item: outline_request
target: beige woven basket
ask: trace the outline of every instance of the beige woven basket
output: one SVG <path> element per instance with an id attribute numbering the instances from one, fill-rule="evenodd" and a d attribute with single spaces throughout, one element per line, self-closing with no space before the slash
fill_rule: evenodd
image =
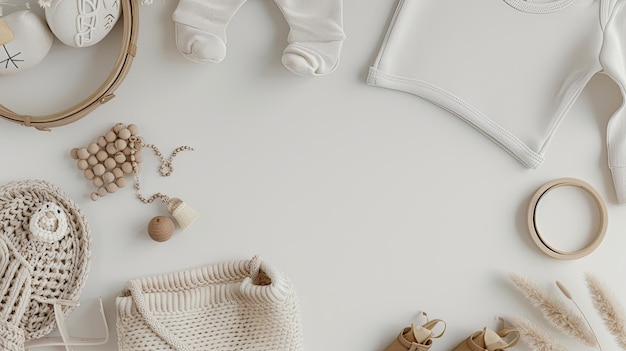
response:
<path id="1" fill-rule="evenodd" d="M 11 110 L 0 104 L 0 117 L 16 123 L 42 130 L 50 130 L 50 128 L 65 125 L 75 121 L 85 116 L 101 105 L 109 101 L 115 96 L 114 93 L 125 77 L 130 67 L 137 50 L 136 44 L 138 32 L 138 11 L 137 0 L 121 0 L 124 26 L 122 38 L 122 46 L 116 64 L 107 78 L 94 93 L 82 101 L 66 109 L 56 113 L 38 116 L 34 116 L 19 114 Z"/>

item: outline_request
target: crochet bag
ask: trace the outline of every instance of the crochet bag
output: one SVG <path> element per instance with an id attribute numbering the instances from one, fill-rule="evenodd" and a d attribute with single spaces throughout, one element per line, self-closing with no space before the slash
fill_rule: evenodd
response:
<path id="1" fill-rule="evenodd" d="M 29 342 L 35 341 L 50 333 L 76 306 L 90 267 L 91 248 L 90 231 L 85 217 L 75 203 L 56 186 L 41 180 L 29 180 L 10 183 L 0 187 L 0 350 L 17 351 L 32 346 Z"/>
<path id="2" fill-rule="evenodd" d="M 256 351 L 303 351 L 303 340 L 299 305 L 292 285 L 286 277 L 255 256 L 252 260 L 237 261 L 211 265 L 170 274 L 130 280 L 116 300 L 119 351 L 149 350 L 153 351 L 164 350 L 208 350 L 231 351 L 237 350 Z"/>

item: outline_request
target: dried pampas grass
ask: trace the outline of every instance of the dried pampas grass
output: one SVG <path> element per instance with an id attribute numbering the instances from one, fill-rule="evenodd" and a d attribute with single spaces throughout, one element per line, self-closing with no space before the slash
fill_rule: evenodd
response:
<path id="1" fill-rule="evenodd" d="M 588 273 L 585 276 L 586 281 L 592 300 L 594 306 L 602 318 L 608 330 L 615 338 L 618 345 L 624 350 L 626 350 L 626 318 L 623 307 L 611 292 L 594 276 Z"/>
<path id="2" fill-rule="evenodd" d="M 526 278 L 520 275 L 512 273 L 511 276 L 512 283 L 543 315 L 552 325 L 568 335 L 591 347 L 599 347 L 593 332 L 581 317 L 573 313 L 573 311 L 564 304 L 563 301 L 548 293 Z M 561 289 L 566 296 L 567 294 Z"/>
<path id="3" fill-rule="evenodd" d="M 550 335 L 527 319 L 520 316 L 512 318 L 511 322 L 516 329 L 518 330 L 523 341 L 535 351 L 567 351 L 567 349 L 555 341 Z"/>

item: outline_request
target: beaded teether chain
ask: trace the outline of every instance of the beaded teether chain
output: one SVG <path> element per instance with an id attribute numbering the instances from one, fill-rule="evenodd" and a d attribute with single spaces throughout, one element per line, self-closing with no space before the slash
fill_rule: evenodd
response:
<path id="1" fill-rule="evenodd" d="M 175 149 L 167 159 L 166 159 L 156 145 L 147 143 L 138 135 L 138 128 L 133 123 L 127 126 L 121 123 L 117 123 L 104 135 L 99 136 L 96 141 L 91 143 L 86 147 L 72 149 L 71 156 L 77 160 L 77 167 L 84 172 L 84 176 L 97 188 L 89 197 L 94 201 L 126 185 L 125 175 L 133 173 L 136 197 L 144 204 L 149 204 L 158 199 L 167 206 L 167 210 L 177 221 L 183 231 L 198 217 L 198 213 L 186 205 L 182 200 L 158 192 L 146 198 L 141 192 L 140 173 L 140 165 L 143 159 L 142 149 L 145 147 L 153 150 L 155 154 L 160 160 L 159 172 L 162 176 L 169 177 L 174 169 L 172 163 L 177 154 L 186 150 L 194 151 L 193 147 L 181 146 Z M 164 241 L 170 238 L 174 229 L 174 223 L 166 216 L 157 216 L 151 220 L 148 229 L 150 236 L 157 241 Z"/>

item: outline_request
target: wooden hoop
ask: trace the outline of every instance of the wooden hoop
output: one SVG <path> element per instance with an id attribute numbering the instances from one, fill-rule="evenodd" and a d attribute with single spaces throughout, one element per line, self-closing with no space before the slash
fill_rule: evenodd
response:
<path id="1" fill-rule="evenodd" d="M 604 238 L 607 229 L 608 221 L 608 216 L 606 206 L 598 192 L 589 184 L 581 180 L 574 178 L 559 178 L 545 184 L 535 192 L 530 202 L 527 214 L 528 225 L 530 235 L 533 241 L 538 248 L 547 255 L 557 259 L 568 260 L 581 258 L 589 254 L 597 248 Z M 581 249 L 576 251 L 570 252 L 560 250 L 554 247 L 544 240 L 539 231 L 536 221 L 536 216 L 537 206 L 542 197 L 550 191 L 560 186 L 575 186 L 587 192 L 594 200 L 600 211 L 600 226 L 594 238 L 588 245 Z"/>
<path id="2" fill-rule="evenodd" d="M 88 97 L 82 101 L 62 111 L 48 115 L 36 116 L 24 115 L 16 113 L 0 104 L 0 117 L 16 123 L 42 130 L 49 131 L 51 127 L 56 127 L 68 124 L 77 120 L 88 114 L 101 105 L 115 97 L 114 93 L 125 77 L 137 52 L 138 19 L 137 0 L 121 0 L 124 26 L 122 38 L 122 47 L 115 65 L 108 77 L 98 89 Z"/>

